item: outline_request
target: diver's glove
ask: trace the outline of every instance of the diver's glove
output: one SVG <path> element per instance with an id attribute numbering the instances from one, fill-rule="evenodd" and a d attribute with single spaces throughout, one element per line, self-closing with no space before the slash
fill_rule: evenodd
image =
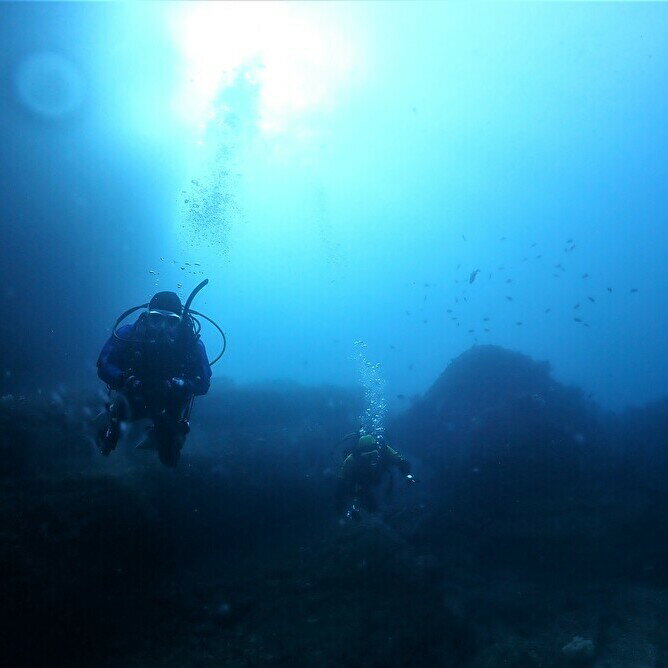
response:
<path id="1" fill-rule="evenodd" d="M 123 391 L 128 394 L 135 394 L 139 392 L 142 388 L 142 383 L 135 375 L 131 375 L 127 377 L 123 386 Z"/>
<path id="2" fill-rule="evenodd" d="M 190 393 L 190 387 L 189 383 L 184 379 L 179 377 L 175 377 L 167 381 L 167 389 L 172 392 L 176 394 L 184 395 Z"/>

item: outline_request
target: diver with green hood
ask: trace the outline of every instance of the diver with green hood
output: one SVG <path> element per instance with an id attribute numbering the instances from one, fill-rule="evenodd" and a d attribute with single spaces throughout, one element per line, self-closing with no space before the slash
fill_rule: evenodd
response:
<path id="1" fill-rule="evenodd" d="M 396 467 L 408 482 L 413 483 L 416 479 L 410 474 L 411 467 L 409 462 L 389 445 L 382 434 L 373 435 L 368 434 L 360 436 L 357 443 L 345 451 L 345 457 L 338 476 L 336 492 L 336 513 L 347 519 L 359 520 L 361 516 L 360 511 L 376 512 L 378 508 L 375 490 L 385 478 L 389 478 L 391 484 L 392 469 Z"/>
<path id="2" fill-rule="evenodd" d="M 178 463 L 180 452 L 190 428 L 189 419 L 194 397 L 206 394 L 210 388 L 211 365 L 220 359 L 225 349 L 225 336 L 219 326 L 205 315 L 190 308 L 195 295 L 209 282 L 205 280 L 195 288 L 183 306 L 176 292 L 157 292 L 148 303 L 127 309 L 115 322 L 112 334 L 102 349 L 97 363 L 98 375 L 108 386 L 110 395 L 106 413 L 107 421 L 97 432 L 97 445 L 103 455 L 108 456 L 116 446 L 120 437 L 122 422 L 148 418 L 153 422 L 147 438 L 139 447 L 157 449 L 162 463 L 173 468 Z M 196 316 L 203 317 L 217 328 L 223 338 L 223 351 L 210 363 L 200 337 L 201 326 Z M 121 322 L 131 314 L 139 310 L 143 311 L 134 323 L 120 326 Z"/>

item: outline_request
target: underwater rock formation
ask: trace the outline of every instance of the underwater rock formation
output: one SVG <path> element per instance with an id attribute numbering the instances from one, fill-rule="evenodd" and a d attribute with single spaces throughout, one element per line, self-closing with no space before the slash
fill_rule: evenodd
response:
<path id="1" fill-rule="evenodd" d="M 549 365 L 496 346 L 476 346 L 463 353 L 448 366 L 422 399 L 395 420 L 393 431 L 398 448 L 423 460 L 424 498 L 429 499 L 421 516 L 407 528 L 435 550 L 454 543 L 463 545 L 468 559 L 472 554 L 484 561 L 546 571 L 556 568 L 586 576 L 598 570 L 615 573 L 631 567 L 662 570 L 656 531 L 664 535 L 668 513 L 666 493 L 659 488 L 659 478 L 651 472 L 653 458 L 661 467 L 667 457 L 658 434 L 668 435 L 665 408 L 658 406 L 624 416 L 606 415 L 577 388 L 566 387 L 551 378 Z"/>
<path id="2" fill-rule="evenodd" d="M 464 502 L 467 514 L 477 513 L 495 517 L 512 510 L 515 514 L 527 503 L 534 504 L 539 499 L 561 500 L 566 492 L 592 478 L 591 462 L 601 445 L 598 415 L 579 389 L 565 387 L 552 379 L 548 363 L 534 361 L 523 355 L 494 346 L 477 346 L 468 350 L 452 362 L 423 397 L 397 419 L 394 428 L 398 444 L 424 459 L 428 464 L 430 481 L 439 495 L 445 495 L 450 503 Z"/>
<path id="3" fill-rule="evenodd" d="M 606 415 L 575 388 L 566 388 L 551 377 L 548 365 L 495 346 L 474 347 L 453 361 L 425 395 L 389 425 L 388 437 L 414 464 L 419 484 L 396 488 L 378 516 L 367 516 L 358 524 L 339 525 L 332 506 L 335 480 L 342 453 L 341 435 L 356 429 L 363 396 L 358 390 L 279 383 L 244 387 L 218 380 L 209 396 L 196 402 L 189 439 L 177 470 L 163 469 L 153 452 L 134 450 L 131 432 L 108 459 L 99 456 L 90 440 L 90 420 L 101 398 L 70 395 L 33 402 L 8 397 L 0 403 L 0 560 L 2 605 L 13 613 L 0 630 L 0 641 L 18 665 L 111 665 L 169 665 L 560 666 L 566 660 L 562 650 L 577 636 L 591 639 L 600 665 L 635 665 L 631 657 L 642 657 L 643 665 L 662 665 L 668 657 L 668 550 L 668 501 L 665 486 L 668 403 L 660 402 L 619 415 Z"/>

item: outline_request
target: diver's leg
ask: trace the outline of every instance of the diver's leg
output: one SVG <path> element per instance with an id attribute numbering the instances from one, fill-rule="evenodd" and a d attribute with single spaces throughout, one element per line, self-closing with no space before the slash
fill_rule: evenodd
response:
<path id="1" fill-rule="evenodd" d="M 361 518 L 359 507 L 359 502 L 358 485 L 343 479 L 339 479 L 336 490 L 336 511 L 341 521 L 346 520 L 352 520 L 359 521 Z"/>
<path id="2" fill-rule="evenodd" d="M 346 480 L 339 478 L 337 481 L 335 496 L 335 511 L 337 515 L 342 516 L 346 510 L 346 507 L 350 500 L 351 494 L 350 486 Z"/>
<path id="3" fill-rule="evenodd" d="M 154 418 L 154 426 L 160 460 L 165 466 L 175 467 L 180 459 L 180 453 L 190 428 L 187 418 L 187 410 L 190 400 L 180 401 L 160 411 Z"/>
<path id="4" fill-rule="evenodd" d="M 392 498 L 394 490 L 395 477 L 394 473 L 391 469 L 388 473 L 389 473 L 389 477 L 387 485 L 385 489 L 385 495 L 386 499 Z"/>
<path id="5" fill-rule="evenodd" d="M 96 440 L 98 448 L 103 456 L 108 456 L 116 446 L 120 437 L 120 422 L 128 417 L 127 399 L 123 396 L 119 394 L 113 398 L 107 406 L 107 423 L 101 427 L 98 431 Z"/>
<path id="6" fill-rule="evenodd" d="M 378 510 L 378 505 L 372 486 L 362 486 L 358 495 L 358 499 L 362 507 L 366 510 L 371 513 L 376 513 Z"/>

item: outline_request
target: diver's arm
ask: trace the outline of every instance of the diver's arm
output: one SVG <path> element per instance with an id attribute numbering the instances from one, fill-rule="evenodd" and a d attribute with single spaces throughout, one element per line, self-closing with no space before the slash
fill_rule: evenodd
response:
<path id="1" fill-rule="evenodd" d="M 392 465 L 396 466 L 403 475 L 409 475 L 411 468 L 410 462 L 402 456 L 396 451 L 392 447 L 387 446 L 387 455 Z"/>
<path id="2" fill-rule="evenodd" d="M 193 360 L 188 369 L 184 379 L 187 385 L 189 392 L 195 395 L 203 395 L 207 393 L 210 387 L 210 381 L 212 374 L 205 347 L 201 340 L 197 340 L 196 349 L 193 355 Z"/>
<path id="3" fill-rule="evenodd" d="M 127 344 L 119 339 L 112 335 L 105 344 L 100 354 L 97 363 L 98 377 L 113 389 L 118 391 L 122 387 L 126 379 L 126 374 L 127 370 L 123 368 L 127 350 L 126 349 Z M 128 331 L 123 332 L 124 328 L 119 329 L 119 334 L 123 335 L 128 333 Z"/>

